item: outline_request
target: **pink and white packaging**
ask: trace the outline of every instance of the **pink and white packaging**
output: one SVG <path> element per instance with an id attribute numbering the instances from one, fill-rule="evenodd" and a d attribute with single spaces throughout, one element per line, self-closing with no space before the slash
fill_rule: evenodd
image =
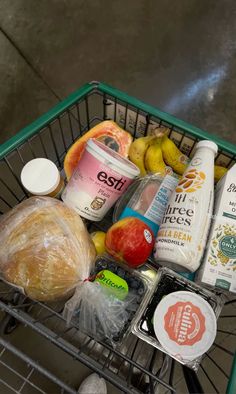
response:
<path id="1" fill-rule="evenodd" d="M 139 175 L 139 169 L 134 164 L 100 142 L 94 139 L 89 139 L 81 159 L 62 195 L 62 200 L 69 206 L 75 209 L 79 215 L 87 219 L 95 221 L 100 221 L 132 182 L 135 177 Z"/>

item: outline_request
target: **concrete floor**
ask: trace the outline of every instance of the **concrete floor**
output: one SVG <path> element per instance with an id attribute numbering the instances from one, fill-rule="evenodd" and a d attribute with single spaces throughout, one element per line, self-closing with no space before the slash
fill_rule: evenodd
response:
<path id="1" fill-rule="evenodd" d="M 81 85 L 91 80 L 101 80 L 206 130 L 236 143 L 236 113 L 235 109 L 236 95 L 236 5 L 234 0 L 217 1 L 213 0 L 115 0 L 111 1 L 99 0 L 86 1 L 82 0 L 0 0 L 0 82 L 1 90 L 0 113 L 0 143 L 6 140 Z M 186 391 L 179 382 L 178 393 Z M 85 376 L 89 373 L 82 370 L 81 375 Z M 109 394 L 113 392 L 110 387 Z"/>
<path id="2" fill-rule="evenodd" d="M 234 0 L 217 1 L 209 0 L 155 0 L 115 0 L 111 2 L 103 0 L 84 1 L 72 0 L 43 0 L 36 3 L 31 0 L 0 0 L 0 40 L 1 50 L 0 73 L 1 95 L 0 111 L 1 141 L 5 140 L 47 110 L 59 100 L 89 80 L 102 80 L 164 110 L 236 143 L 236 136 L 234 132 L 236 121 L 235 101 L 236 97 L 236 59 L 235 55 L 236 43 L 235 39 L 236 31 L 236 5 Z"/>

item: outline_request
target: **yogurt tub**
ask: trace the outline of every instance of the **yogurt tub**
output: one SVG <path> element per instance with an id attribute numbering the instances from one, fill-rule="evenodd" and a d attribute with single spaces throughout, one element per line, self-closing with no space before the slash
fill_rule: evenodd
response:
<path id="1" fill-rule="evenodd" d="M 100 221 L 133 181 L 140 173 L 139 168 L 125 158 L 95 139 L 89 139 L 81 159 L 62 195 L 62 200 L 68 205 L 76 210 L 79 215 L 87 219 L 95 221 Z"/>
<path id="2" fill-rule="evenodd" d="M 217 326 L 215 313 L 209 303 L 197 294 L 186 291 L 180 291 L 171 293 L 164 297 L 158 305 L 155 311 L 153 320 L 155 335 L 165 351 L 176 358 L 183 362 L 190 362 L 204 354 L 212 345 L 215 339 Z"/>

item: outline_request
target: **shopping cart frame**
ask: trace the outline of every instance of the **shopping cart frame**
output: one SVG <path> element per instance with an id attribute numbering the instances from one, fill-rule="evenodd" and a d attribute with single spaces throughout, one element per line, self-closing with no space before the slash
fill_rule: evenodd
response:
<path id="1" fill-rule="evenodd" d="M 55 162 L 60 170 L 63 170 L 63 160 L 67 150 L 76 139 L 97 123 L 106 119 L 113 119 L 136 137 L 148 134 L 151 129 L 159 125 L 168 127 L 170 131 L 169 135 L 185 154 L 192 155 L 197 141 L 204 139 L 214 140 L 219 145 L 219 152 L 216 159 L 217 163 L 229 167 L 236 162 L 236 146 L 172 116 L 103 83 L 94 81 L 83 86 L 31 124 L 23 129 L 0 147 L 0 185 L 0 211 L 3 213 L 29 196 L 20 184 L 20 171 L 23 166 L 30 158 L 39 157 L 47 157 Z M 72 348 L 70 342 L 45 324 L 53 317 L 64 324 L 63 319 L 60 312 L 44 304 L 30 301 L 26 299 L 18 305 L 15 301 L 16 290 L 10 286 L 0 294 L 0 309 L 6 313 L 4 323 L 4 332 L 6 333 L 10 326 L 6 324 L 6 317 L 10 318 L 13 329 L 16 322 L 22 323 L 31 328 L 80 361 L 106 378 L 124 392 L 141 392 L 144 386 L 147 392 L 153 392 L 156 384 L 164 385 L 170 392 L 174 392 L 173 381 L 175 363 L 163 355 L 163 365 L 168 364 L 168 381 L 166 381 L 166 371 L 161 367 L 157 373 L 152 373 L 157 355 L 162 357 L 157 350 L 150 349 L 150 361 L 145 367 L 136 361 L 140 341 L 134 338 L 132 351 L 127 355 L 104 344 L 98 344 L 106 355 L 102 359 L 102 364 L 93 358 L 87 350 L 91 346 L 96 348 L 96 343 L 93 339 L 88 337 L 85 348 L 81 345 L 79 352 Z M 190 392 L 205 392 L 196 374 L 185 367 L 182 372 Z M 129 366 L 130 373 L 122 377 L 110 372 L 110 367 L 115 357 Z M 236 362 L 234 357 L 231 374 L 229 378 L 227 392 L 231 394 L 236 392 Z M 135 387 L 130 376 L 134 370 L 139 370 L 140 382 L 145 379 L 149 383 Z M 33 311 L 38 308 L 46 314 L 42 321 L 34 317 Z M 105 221 L 98 225 L 98 228 L 105 229 L 109 226 L 109 221 Z M 221 347 L 228 354 L 229 350 L 216 343 L 215 345 Z M 236 300 L 229 300 L 227 305 L 231 305 Z M 231 335 L 236 334 L 221 330 Z M 214 382 L 210 383 L 215 390 Z M 230 353 L 233 358 L 233 352 Z"/>

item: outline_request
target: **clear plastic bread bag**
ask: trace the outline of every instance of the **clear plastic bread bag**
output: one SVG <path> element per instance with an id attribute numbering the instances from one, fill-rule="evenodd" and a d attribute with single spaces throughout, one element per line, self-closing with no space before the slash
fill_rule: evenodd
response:
<path id="1" fill-rule="evenodd" d="M 73 293 L 77 284 L 87 278 L 93 266 L 96 254 L 94 245 L 82 220 L 75 211 L 56 199 L 45 197 L 33 197 L 21 203 L 3 216 L 0 222 L 0 273 L 3 279 L 18 288 L 26 295 L 34 300 L 45 301 L 56 301 L 62 299 L 69 298 Z"/>
<path id="2" fill-rule="evenodd" d="M 120 300 L 109 293 L 98 283 L 89 281 L 90 274 L 94 266 L 96 251 L 90 236 L 80 216 L 72 209 L 66 206 L 63 202 L 47 197 L 32 197 L 18 205 L 2 217 L 0 224 L 0 274 L 3 279 L 21 291 L 30 298 L 37 301 L 51 302 L 68 299 L 75 293 L 73 297 L 66 303 L 64 314 L 68 324 L 75 319 L 82 331 L 100 339 L 109 339 L 111 343 L 113 339 L 121 331 L 127 321 L 131 309 L 136 307 L 132 294 L 128 294 L 125 300 Z M 79 307 L 79 316 L 77 313 Z"/>

